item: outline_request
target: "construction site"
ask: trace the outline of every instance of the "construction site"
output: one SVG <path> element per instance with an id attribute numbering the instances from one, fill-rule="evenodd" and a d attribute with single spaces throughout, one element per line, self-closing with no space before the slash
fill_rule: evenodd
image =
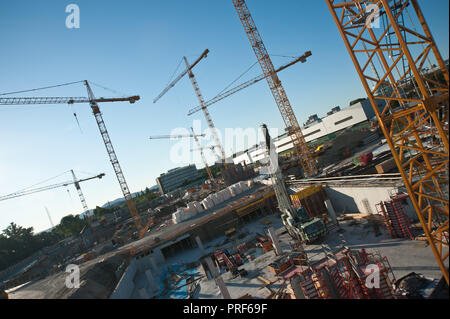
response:
<path id="1" fill-rule="evenodd" d="M 209 100 L 204 99 L 194 73 L 195 67 L 204 62 L 210 53 L 207 49 L 191 63 L 183 56 L 182 70 L 152 101 L 156 104 L 184 80 L 192 86 L 199 105 L 189 111 L 188 116 L 201 112 L 207 124 L 214 146 L 204 147 L 201 142 L 205 135 L 188 125 L 190 134 L 153 136 L 149 139 L 168 140 L 188 139 L 193 142 L 204 166 L 205 179 L 201 177 L 194 163 L 162 173 L 156 180 L 158 196 L 150 202 L 139 201 L 128 185 L 98 104 L 114 102 L 142 103 L 142 97 L 96 98 L 89 80 L 82 81 L 88 97 L 40 97 L 0 96 L 0 106 L 71 104 L 84 103 L 90 106 L 123 196 L 123 206 L 99 221 L 86 216 L 87 225 L 75 236 L 68 237 L 0 270 L 0 289 L 6 299 L 396 299 L 448 299 L 449 268 L 449 171 L 448 116 L 449 102 L 449 64 L 442 57 L 417 0 L 324 0 L 336 33 L 343 42 L 356 72 L 367 97 L 353 101 L 346 107 L 334 107 L 325 116 L 311 115 L 305 124 L 299 125 L 296 114 L 301 112 L 302 105 L 292 107 L 278 74 L 299 63 L 308 63 L 314 52 L 308 51 L 280 67 L 275 68 L 249 9 L 267 4 L 254 1 L 230 0 L 263 74 L 223 92 Z M 254 115 L 260 123 L 258 131 L 262 137 L 258 144 L 226 156 L 226 146 L 218 133 L 209 110 L 212 105 L 261 81 L 266 81 L 285 126 L 281 135 L 272 137 L 264 116 Z M 0 203 L 35 193 L 46 192 L 63 187 L 75 187 L 85 213 L 89 210 L 82 189 L 83 185 L 104 178 L 105 173 L 79 179 L 71 169 L 71 181 L 23 190 L 0 196 Z M 79 288 L 67 286 L 67 267 L 75 265 L 79 270 Z M 373 17 L 366 7 L 374 5 L 379 9 L 377 18 L 384 22 L 377 28 L 370 27 Z M 217 158 L 216 164 L 208 164 L 205 153 L 211 151 Z M 268 29 L 273 21 L 261 19 L 254 19 Z M 426 68 L 431 58 L 435 67 Z M 233 114 L 228 120 L 233 126 Z"/>

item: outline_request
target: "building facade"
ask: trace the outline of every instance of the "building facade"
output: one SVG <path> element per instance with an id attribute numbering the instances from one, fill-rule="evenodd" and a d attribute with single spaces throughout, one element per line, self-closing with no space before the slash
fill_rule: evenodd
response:
<path id="1" fill-rule="evenodd" d="M 195 180 L 199 178 L 199 174 L 197 169 L 195 165 L 190 165 L 183 167 L 177 168 L 170 170 L 166 173 L 161 174 L 156 180 L 160 193 L 163 194 L 173 191 L 180 187 L 187 181 L 191 181 Z"/>
<path id="2" fill-rule="evenodd" d="M 302 132 L 306 141 L 307 142 L 311 142 L 337 132 L 364 122 L 371 120 L 375 115 L 374 111 L 369 100 L 366 99 L 345 108 L 335 107 L 329 112 L 326 117 L 320 118 L 316 115 L 311 115 L 302 128 Z M 242 163 L 249 164 L 254 163 L 265 157 L 265 150 L 258 146 L 259 147 L 254 147 L 244 152 L 239 153 L 233 160 L 234 164 Z M 277 153 L 281 153 L 293 148 L 293 144 L 290 136 L 286 134 L 274 138 L 274 143 Z M 380 107 L 382 102 L 380 100 Z"/>

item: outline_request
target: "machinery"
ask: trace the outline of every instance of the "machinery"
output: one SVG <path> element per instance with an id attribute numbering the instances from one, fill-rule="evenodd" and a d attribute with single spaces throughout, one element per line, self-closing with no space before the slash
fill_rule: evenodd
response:
<path id="1" fill-rule="evenodd" d="M 296 210 L 291 204 L 285 184 L 283 179 L 281 170 L 278 164 L 278 155 L 271 139 L 266 125 L 264 123 L 262 126 L 263 135 L 265 138 L 266 150 L 269 161 L 268 165 L 266 168 L 271 178 L 272 183 L 278 203 L 278 206 L 282 214 L 281 216 L 283 224 L 284 224 L 289 234 L 293 239 L 308 243 L 321 238 L 326 235 L 326 227 L 322 219 L 318 218 L 309 218 L 304 208 L 298 209 Z"/>

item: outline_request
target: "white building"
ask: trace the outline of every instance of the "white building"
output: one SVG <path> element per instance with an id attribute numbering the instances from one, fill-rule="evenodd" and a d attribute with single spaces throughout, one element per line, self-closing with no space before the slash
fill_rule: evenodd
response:
<path id="1" fill-rule="evenodd" d="M 374 117 L 375 113 L 368 99 L 367 99 L 342 109 L 338 108 L 334 108 L 326 117 L 320 118 L 315 115 L 311 116 L 302 129 L 306 142 L 310 142 L 337 132 L 352 126 L 368 121 Z M 233 159 L 235 164 L 241 163 L 242 165 L 245 161 L 246 164 L 254 163 L 265 157 L 265 150 L 256 146 L 246 151 L 238 154 Z M 278 154 L 293 148 L 293 144 L 291 138 L 286 133 L 274 139 L 274 144 Z"/>

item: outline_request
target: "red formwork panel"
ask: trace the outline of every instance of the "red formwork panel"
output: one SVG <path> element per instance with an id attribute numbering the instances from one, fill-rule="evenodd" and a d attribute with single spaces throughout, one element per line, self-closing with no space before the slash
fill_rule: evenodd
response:
<path id="1" fill-rule="evenodd" d="M 394 200 L 382 202 L 376 205 L 378 212 L 382 214 L 385 221 L 385 225 L 388 230 L 390 234 L 391 238 L 406 238 L 413 239 L 413 237 L 410 225 L 409 219 L 406 213 L 405 213 L 403 205 L 401 203 L 402 199 L 392 199 Z"/>

